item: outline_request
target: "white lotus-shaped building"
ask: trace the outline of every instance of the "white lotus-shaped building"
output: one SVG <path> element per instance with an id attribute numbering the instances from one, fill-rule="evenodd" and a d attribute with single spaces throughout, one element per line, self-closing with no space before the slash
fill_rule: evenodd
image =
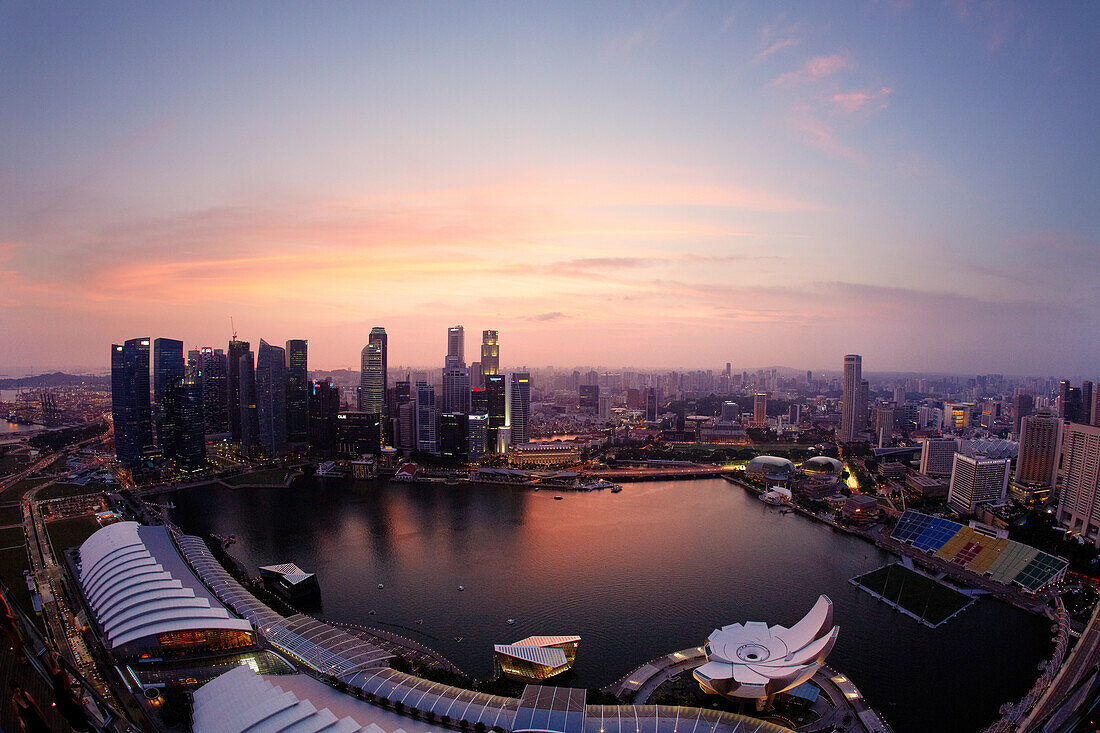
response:
<path id="1" fill-rule="evenodd" d="M 729 625 L 715 630 L 708 638 L 705 648 L 707 662 L 694 671 L 694 676 L 705 692 L 741 699 L 756 699 L 761 706 L 775 695 L 805 682 L 821 667 L 835 643 L 839 630 L 839 626 L 833 626 L 833 604 L 827 596 L 821 595 L 809 613 L 792 627 L 770 626 L 763 622 L 749 622 Z"/>

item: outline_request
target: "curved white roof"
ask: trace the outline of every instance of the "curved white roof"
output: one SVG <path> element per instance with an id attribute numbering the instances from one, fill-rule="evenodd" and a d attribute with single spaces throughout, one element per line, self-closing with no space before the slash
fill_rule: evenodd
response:
<path id="1" fill-rule="evenodd" d="M 197 733 L 217 732 L 222 733 L 276 733 L 282 731 L 330 731 L 334 733 L 349 733 L 368 730 L 349 717 L 339 718 L 327 708 L 318 710 L 309 700 L 299 700 L 293 692 L 285 691 L 264 679 L 246 666 L 238 666 L 205 684 L 193 693 L 193 730 Z"/>
<path id="2" fill-rule="evenodd" d="M 729 625 L 716 630 L 707 638 L 707 663 L 695 670 L 695 677 L 706 690 L 739 698 L 760 698 L 792 688 L 810 678 L 819 668 L 835 643 L 839 630 L 832 622 L 832 601 L 822 594 L 809 613 L 792 627 L 770 626 L 762 622 Z"/>
<path id="3" fill-rule="evenodd" d="M 252 630 L 249 622 L 232 616 L 225 607 L 210 594 L 182 559 L 163 526 L 142 526 L 135 522 L 119 522 L 100 529 L 85 541 L 80 549 L 82 590 L 112 649 L 150 635 L 194 629 Z"/>

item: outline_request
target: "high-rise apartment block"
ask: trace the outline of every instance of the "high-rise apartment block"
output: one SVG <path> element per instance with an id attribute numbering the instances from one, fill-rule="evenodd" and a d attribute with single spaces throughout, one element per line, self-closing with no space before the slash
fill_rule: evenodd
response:
<path id="1" fill-rule="evenodd" d="M 955 454 L 958 447 L 956 439 L 952 438 L 928 438 L 923 441 L 920 463 L 920 473 L 931 476 L 945 477 L 951 474 Z"/>
<path id="2" fill-rule="evenodd" d="M 1078 534 L 1096 547 L 1100 547 L 1100 426 L 1088 426 L 1066 422 L 1062 425 L 1054 477 L 1054 489 L 1057 499 L 1057 519 L 1072 532 Z"/>
<path id="3" fill-rule="evenodd" d="M 1021 430 L 1016 469 L 1014 480 L 1020 483 L 1039 486 L 1050 486 L 1053 479 L 1054 466 L 1057 455 L 1059 433 L 1062 421 L 1050 414 L 1034 414 L 1023 418 L 1021 422 Z"/>
<path id="4" fill-rule="evenodd" d="M 767 424 L 767 393 L 756 393 L 754 397 L 753 422 L 753 427 L 765 427 Z"/>

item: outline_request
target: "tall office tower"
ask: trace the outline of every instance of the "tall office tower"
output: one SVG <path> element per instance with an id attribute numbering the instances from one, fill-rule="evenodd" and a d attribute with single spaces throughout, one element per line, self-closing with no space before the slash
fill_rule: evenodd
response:
<path id="1" fill-rule="evenodd" d="M 442 412 L 469 414 L 470 410 L 470 382 L 468 373 L 464 364 L 450 363 L 442 370 Z"/>
<path id="2" fill-rule="evenodd" d="M 487 441 L 489 452 L 496 453 L 498 444 L 498 432 L 507 426 L 507 385 L 506 376 L 501 374 L 486 375 L 486 383 L 485 390 L 486 394 L 487 412 L 489 417 Z"/>
<path id="3" fill-rule="evenodd" d="M 1087 425 L 1092 423 L 1093 387 L 1093 383 L 1087 380 L 1082 382 L 1079 412 L 1079 422 Z"/>
<path id="4" fill-rule="evenodd" d="M 228 345 L 227 360 L 227 406 L 230 436 L 233 441 L 240 442 L 242 438 L 242 431 L 241 416 L 244 411 L 242 407 L 242 395 L 240 379 L 240 366 L 242 357 L 250 353 L 250 343 L 246 341 L 231 340 Z"/>
<path id="5" fill-rule="evenodd" d="M 370 333 L 367 344 L 361 352 L 361 375 L 357 401 L 359 411 L 375 414 L 386 414 L 385 398 L 386 394 L 388 337 L 383 327 L 373 327 Z"/>
<path id="6" fill-rule="evenodd" d="M 488 396 L 484 387 L 473 387 L 471 390 L 471 399 L 470 414 L 481 414 L 488 415 Z"/>
<path id="7" fill-rule="evenodd" d="M 1093 394 L 1090 412 L 1091 418 L 1090 424 L 1093 426 L 1100 426 L 1100 390 L 1095 390 Z"/>
<path id="8" fill-rule="evenodd" d="M 186 365 L 185 372 L 188 377 L 197 377 L 201 370 L 202 358 L 200 349 L 192 349 L 187 351 L 186 360 Z"/>
<path id="9" fill-rule="evenodd" d="M 248 456 L 255 455 L 260 445 L 260 437 L 257 407 L 257 394 L 255 372 L 255 359 L 254 354 L 251 350 L 240 356 L 238 363 L 239 391 L 240 392 L 239 415 L 241 436 L 240 441 L 244 453 Z"/>
<path id="10" fill-rule="evenodd" d="M 581 385 L 578 390 L 578 411 L 582 414 L 593 415 L 597 415 L 599 411 L 600 388 L 595 385 Z"/>
<path id="11" fill-rule="evenodd" d="M 807 370 L 806 375 L 806 381 L 808 385 L 813 383 L 813 377 L 812 372 L 811 370 Z"/>
<path id="12" fill-rule="evenodd" d="M 469 378 L 471 388 L 480 388 L 484 386 L 484 372 L 481 362 L 472 362 L 469 368 Z"/>
<path id="13" fill-rule="evenodd" d="M 1013 397 L 1012 417 L 1014 422 L 1013 434 L 1017 436 L 1021 436 L 1021 427 L 1022 419 L 1034 413 L 1034 397 L 1030 394 L 1018 392 Z"/>
<path id="14" fill-rule="evenodd" d="M 738 422 L 740 415 L 740 407 L 738 403 L 733 401 L 724 401 L 720 408 L 719 419 L 723 422 Z"/>
<path id="15" fill-rule="evenodd" d="M 845 442 L 851 442 L 857 438 L 861 425 L 860 416 L 862 412 L 861 402 L 862 366 L 861 356 L 852 354 L 844 356 L 843 377 L 842 412 L 839 439 Z"/>
<path id="16" fill-rule="evenodd" d="M 1059 391 L 1056 403 L 1057 405 L 1057 415 L 1062 418 L 1071 419 L 1066 413 L 1066 407 L 1069 400 L 1069 391 L 1072 383 L 1068 380 L 1061 380 L 1059 383 Z"/>
<path id="17" fill-rule="evenodd" d="M 657 420 L 657 396 L 656 389 L 652 387 L 646 389 L 646 418 L 647 422 L 655 423 Z"/>
<path id="18" fill-rule="evenodd" d="M 286 358 L 286 436 L 287 442 L 297 448 L 305 446 L 308 441 L 308 403 L 309 387 L 307 363 L 307 341 L 303 339 L 286 340 L 285 350 Z"/>
<path id="19" fill-rule="evenodd" d="M 203 412 L 206 434 L 228 433 L 229 427 L 227 405 L 228 392 L 227 381 L 227 359 L 223 350 L 204 346 L 200 351 L 198 361 L 199 369 L 198 374 L 203 396 Z"/>
<path id="20" fill-rule="evenodd" d="M 753 426 L 758 427 L 764 427 L 767 423 L 767 393 L 756 393 L 754 397 L 753 422 Z"/>
<path id="21" fill-rule="evenodd" d="M 530 437 L 528 426 L 530 414 L 530 374 L 526 372 L 515 372 L 510 375 L 511 395 L 509 414 L 511 444 L 517 446 L 528 442 Z"/>
<path id="22" fill-rule="evenodd" d="M 724 373 L 726 378 L 728 379 L 732 376 L 731 366 L 732 368 L 731 362 L 727 362 L 725 366 L 725 371 Z"/>
<path id="23" fill-rule="evenodd" d="M 459 460 L 465 460 L 467 456 L 469 437 L 469 420 L 467 415 L 460 413 L 443 412 L 440 417 L 439 439 L 441 456 Z"/>
<path id="24" fill-rule="evenodd" d="M 899 386 L 894 388 L 893 395 L 893 399 L 895 403 L 899 406 L 905 405 L 906 399 L 906 392 L 904 386 Z"/>
<path id="25" fill-rule="evenodd" d="M 400 404 L 397 408 L 397 419 L 398 425 L 396 443 L 399 448 L 406 450 L 413 450 L 416 446 L 416 405 L 415 400 Z"/>
<path id="26" fill-rule="evenodd" d="M 203 410 L 203 395 L 202 388 L 196 378 L 187 377 L 165 386 L 165 440 L 164 453 L 166 457 L 172 459 L 181 471 L 196 471 L 205 468 L 206 459 L 205 428 Z"/>
<path id="27" fill-rule="evenodd" d="M 859 430 L 864 431 L 869 427 L 870 421 L 871 404 L 869 384 L 868 380 L 864 379 L 860 383 L 860 410 L 858 415 L 859 419 Z"/>
<path id="28" fill-rule="evenodd" d="M 470 414 L 468 417 L 468 439 L 467 456 L 470 461 L 476 460 L 486 453 L 488 449 L 488 416 L 485 414 Z"/>
<path id="29" fill-rule="evenodd" d="M 931 476 L 943 477 L 951 475 L 954 457 L 958 447 L 956 439 L 952 438 L 927 438 L 923 441 L 920 463 L 920 473 Z"/>
<path id="30" fill-rule="evenodd" d="M 484 330 L 482 335 L 481 356 L 481 362 L 483 375 L 487 376 L 499 374 L 499 354 L 498 331 L 494 330 Z"/>
<path id="31" fill-rule="evenodd" d="M 308 427 L 310 451 L 319 456 L 330 458 L 334 456 L 336 441 L 336 421 L 340 406 L 340 397 L 338 388 L 330 381 L 313 381 L 310 387 L 310 396 L 308 401 L 309 423 Z"/>
<path id="32" fill-rule="evenodd" d="M 948 505 L 961 515 L 966 516 L 973 514 L 978 503 L 990 501 L 998 503 L 1006 499 L 1010 470 L 1011 459 L 1007 458 L 998 459 L 981 456 L 970 456 L 960 453 L 955 453 L 948 494 Z"/>
<path id="33" fill-rule="evenodd" d="M 268 457 L 276 457 L 284 455 L 287 451 L 287 386 L 288 382 L 286 353 L 282 347 L 273 346 L 261 339 L 258 352 L 255 373 L 257 408 L 256 412 L 259 428 L 259 441 L 264 453 Z"/>
<path id="34" fill-rule="evenodd" d="M 112 373 L 112 412 L 117 459 L 132 472 L 140 468 L 146 454 L 153 450 L 152 417 L 149 370 L 150 342 L 148 338 L 126 340 L 123 345 L 112 345 L 111 357 Z"/>
<path id="35" fill-rule="evenodd" d="M 448 328 L 447 341 L 447 353 L 445 361 L 445 366 L 460 365 L 465 367 L 464 348 L 464 330 L 463 326 L 453 326 Z"/>
<path id="36" fill-rule="evenodd" d="M 1077 535 L 1100 548 L 1100 427 L 1067 423 L 1062 426 L 1057 460 L 1055 464 L 1054 489 L 1058 503 L 1057 520 Z"/>
<path id="37" fill-rule="evenodd" d="M 155 409 L 155 422 L 157 445 L 163 449 L 165 445 L 166 433 L 164 422 L 166 417 L 166 396 L 168 386 L 184 378 L 186 372 L 183 354 L 183 342 L 175 339 L 158 338 L 153 341 L 153 392 Z"/>
<path id="38" fill-rule="evenodd" d="M 598 386 L 599 382 L 599 375 L 598 371 L 594 370 L 590 370 L 585 377 L 585 384 L 591 385 Z"/>
<path id="39" fill-rule="evenodd" d="M 425 381 L 418 380 L 415 387 L 416 447 L 418 451 L 434 454 L 439 454 L 438 430 L 439 411 L 436 407 L 434 388 Z"/>
<path id="40" fill-rule="evenodd" d="M 1050 414 L 1038 414 L 1025 417 L 1022 422 L 1015 477 L 1016 482 L 1032 485 L 1049 486 L 1053 479 L 1054 462 L 1057 454 L 1059 432 L 1062 422 Z"/>
<path id="41" fill-rule="evenodd" d="M 796 403 L 789 406 L 788 415 L 789 424 L 796 426 L 801 422 L 801 405 Z"/>
<path id="42" fill-rule="evenodd" d="M 1064 419 L 1074 422 L 1082 423 L 1082 389 L 1078 387 L 1069 387 L 1065 394 L 1065 398 L 1063 403 Z"/>

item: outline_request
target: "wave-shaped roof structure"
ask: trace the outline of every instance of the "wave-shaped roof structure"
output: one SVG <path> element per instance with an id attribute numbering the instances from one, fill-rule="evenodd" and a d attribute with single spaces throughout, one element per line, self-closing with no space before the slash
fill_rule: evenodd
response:
<path id="1" fill-rule="evenodd" d="M 834 645 L 840 628 L 833 625 L 833 604 L 827 596 L 821 595 L 809 613 L 792 627 L 769 626 L 762 621 L 728 625 L 714 631 L 708 638 L 705 649 L 708 661 L 694 671 L 694 676 L 704 691 L 733 698 L 762 700 L 794 687 L 809 679 L 821 666 Z"/>
<path id="2" fill-rule="evenodd" d="M 220 646 L 244 646 L 252 643 L 252 625 L 246 620 L 234 617 L 195 575 L 181 557 L 164 526 L 145 526 L 131 521 L 111 524 L 95 532 L 80 547 L 80 581 L 87 603 L 94 613 L 108 645 L 113 651 L 130 644 L 136 648 L 178 642 L 183 632 L 208 632 L 197 636 L 207 641 L 226 631 L 216 643 Z"/>

